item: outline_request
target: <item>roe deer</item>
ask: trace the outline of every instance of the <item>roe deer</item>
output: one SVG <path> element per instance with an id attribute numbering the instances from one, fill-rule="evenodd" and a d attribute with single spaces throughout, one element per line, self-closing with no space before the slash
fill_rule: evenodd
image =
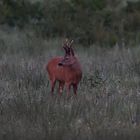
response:
<path id="1" fill-rule="evenodd" d="M 46 68 L 48 72 L 49 77 L 51 84 L 51 93 L 53 94 L 56 81 L 60 82 L 59 83 L 59 87 L 58 91 L 61 96 L 64 86 L 65 84 L 66 88 L 68 97 L 70 93 L 70 89 L 72 85 L 73 86 L 73 90 L 75 95 L 77 94 L 77 88 L 80 81 L 82 77 L 82 72 L 80 64 L 74 53 L 74 51 L 72 47 L 73 39 L 70 43 L 67 39 L 63 47 L 65 51 L 65 53 L 64 57 L 56 57 L 51 59 L 48 63 L 46 67 Z"/>

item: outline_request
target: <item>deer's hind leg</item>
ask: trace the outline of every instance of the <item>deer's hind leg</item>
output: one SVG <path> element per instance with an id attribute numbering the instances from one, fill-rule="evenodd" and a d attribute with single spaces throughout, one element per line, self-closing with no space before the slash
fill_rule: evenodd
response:
<path id="1" fill-rule="evenodd" d="M 77 84 L 73 84 L 73 90 L 75 95 L 77 95 L 77 88 L 78 88 Z"/>

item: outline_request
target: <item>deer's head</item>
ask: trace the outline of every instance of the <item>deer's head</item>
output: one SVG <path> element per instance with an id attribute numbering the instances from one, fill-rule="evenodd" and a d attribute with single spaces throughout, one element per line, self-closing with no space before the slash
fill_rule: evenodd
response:
<path id="1" fill-rule="evenodd" d="M 63 59 L 57 64 L 60 66 L 69 66 L 75 63 L 77 60 L 75 56 L 73 48 L 72 49 L 73 40 L 70 41 L 66 40 L 66 41 L 63 46 L 63 47 L 65 51 L 65 55 Z"/>

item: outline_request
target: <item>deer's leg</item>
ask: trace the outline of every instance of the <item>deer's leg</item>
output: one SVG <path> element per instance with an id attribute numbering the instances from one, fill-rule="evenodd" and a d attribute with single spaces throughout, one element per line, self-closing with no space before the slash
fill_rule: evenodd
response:
<path id="1" fill-rule="evenodd" d="M 59 81 L 59 92 L 58 90 L 59 94 L 60 95 L 61 95 L 63 91 L 64 87 L 64 82 Z"/>
<path id="2" fill-rule="evenodd" d="M 66 86 L 67 96 L 71 95 L 70 94 L 70 90 L 71 84 L 70 83 L 66 83 Z"/>
<path id="3" fill-rule="evenodd" d="M 52 80 L 51 83 L 51 94 L 53 95 L 55 84 L 56 84 L 56 80 Z"/>
<path id="4" fill-rule="evenodd" d="M 77 95 L 77 86 L 78 88 L 77 84 L 73 84 L 73 90 L 75 95 Z"/>

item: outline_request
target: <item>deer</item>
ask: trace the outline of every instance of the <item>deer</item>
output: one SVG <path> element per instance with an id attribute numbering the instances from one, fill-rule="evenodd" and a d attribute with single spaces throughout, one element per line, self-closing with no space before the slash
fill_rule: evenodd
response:
<path id="1" fill-rule="evenodd" d="M 71 85 L 73 88 L 74 95 L 77 95 L 77 91 L 78 85 L 82 77 L 82 71 L 80 63 L 75 55 L 72 45 L 73 45 L 73 40 L 69 41 L 67 38 L 64 44 L 63 43 L 63 48 L 65 52 L 65 54 L 64 56 L 56 57 L 52 58 L 48 63 L 46 67 L 51 85 L 51 94 L 53 95 L 54 90 L 56 82 L 57 80 L 59 83 L 58 91 L 59 95 L 62 95 L 62 93 L 65 85 L 66 88 L 66 90 L 68 97 L 70 94 Z"/>

